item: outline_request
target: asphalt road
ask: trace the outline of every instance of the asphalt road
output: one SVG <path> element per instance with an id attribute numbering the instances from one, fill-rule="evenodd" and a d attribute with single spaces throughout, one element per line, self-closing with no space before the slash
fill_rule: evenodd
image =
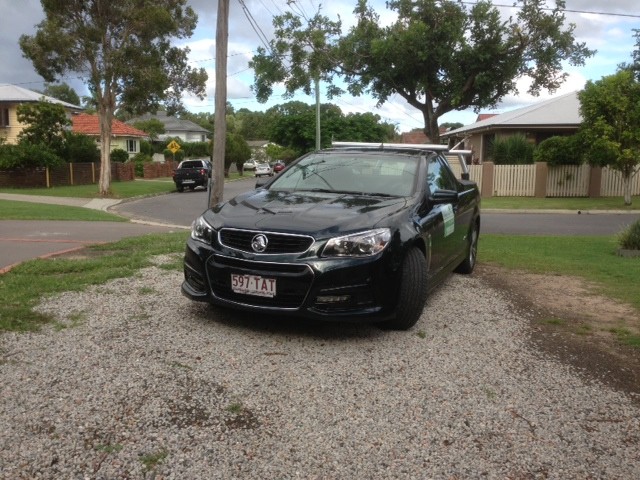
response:
<path id="1" fill-rule="evenodd" d="M 116 213 L 145 222 L 145 224 L 108 222 L 17 221 L 5 220 L 0 222 L 0 273 L 7 271 L 16 264 L 32 258 L 45 257 L 80 248 L 88 244 L 115 241 L 125 237 L 157 232 L 166 232 L 189 228 L 194 219 L 208 208 L 208 193 L 204 190 L 196 190 L 157 196 L 120 203 L 110 209 Z M 615 234 L 640 217 L 640 214 L 584 213 L 499 213 L 483 211 L 481 233 L 494 233 L 532 235 L 608 235 Z M 238 194 L 254 188 L 256 178 L 249 178 L 225 184 L 224 198 L 229 199 Z"/>
<path id="2" fill-rule="evenodd" d="M 640 218 L 640 214 L 594 213 L 580 213 L 576 212 L 566 213 L 500 213 L 483 211 L 481 231 L 485 233 L 519 234 L 526 235 L 608 235 L 615 234 L 631 223 Z M 192 192 L 188 191 L 147 198 L 119 204 L 111 209 L 115 212 L 134 219 L 187 227 L 207 208 L 208 196 L 206 190 L 198 189 Z M 225 184 L 224 197 L 227 200 L 254 187 L 256 178 L 250 178 Z"/>

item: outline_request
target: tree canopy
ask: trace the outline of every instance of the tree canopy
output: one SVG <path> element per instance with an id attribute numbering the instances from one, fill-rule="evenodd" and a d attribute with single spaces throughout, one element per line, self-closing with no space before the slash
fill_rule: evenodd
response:
<path id="1" fill-rule="evenodd" d="M 71 121 L 67 117 L 65 109 L 61 105 L 43 101 L 35 103 L 26 103 L 22 104 L 17 107 L 17 115 L 18 121 L 25 125 L 18 137 L 19 143 L 28 143 L 32 145 L 37 145 L 58 155 L 62 152 L 64 143 L 64 131 L 71 125 Z"/>
<path id="2" fill-rule="evenodd" d="M 51 84 L 49 83 L 45 84 L 45 88 L 42 93 L 46 95 L 71 104 L 73 105 L 80 106 L 81 102 L 80 98 L 73 88 L 68 85 L 68 84 L 64 82 L 60 84 Z"/>
<path id="3" fill-rule="evenodd" d="M 634 70 L 624 69 L 613 75 L 604 77 L 596 82 L 588 81 L 583 91 L 579 92 L 580 110 L 583 120 L 581 131 L 587 144 L 586 158 L 593 165 L 607 165 L 621 173 L 624 183 L 624 205 L 631 205 L 631 179 L 639 172 L 640 156 L 640 82 L 634 75 Z"/>
<path id="4" fill-rule="evenodd" d="M 113 0 L 109 2 L 98 0 L 41 0 L 45 18 L 38 26 L 35 35 L 22 35 L 19 42 L 24 56 L 31 60 L 38 73 L 49 82 L 68 72 L 76 73 L 85 78 L 100 119 L 102 152 L 99 190 L 102 195 L 109 195 L 111 170 L 109 157 L 112 117 L 119 107 L 138 114 L 165 104 L 169 110 L 180 109 L 182 92 L 189 91 L 203 98 L 206 75 L 204 69 L 193 69 L 187 65 L 188 49 L 171 46 L 172 38 L 190 38 L 197 23 L 197 16 L 191 7 L 186 6 L 187 0 L 148 0 L 143 2 L 126 0 Z"/>
<path id="5" fill-rule="evenodd" d="M 315 149 L 315 129 L 316 113 L 315 106 L 297 101 L 292 101 L 268 109 L 265 115 L 268 120 L 268 139 L 282 146 L 292 149 L 298 155 L 311 151 Z M 322 144 L 323 148 L 331 145 L 332 140 L 339 141 L 384 142 L 394 139 L 395 131 L 395 126 L 381 121 L 380 116 L 370 113 L 344 114 L 338 106 L 331 104 L 321 104 L 320 109 L 320 116 L 323 127 Z"/>
<path id="6" fill-rule="evenodd" d="M 395 22 L 387 26 L 381 25 L 380 16 L 363 0 L 358 0 L 354 13 L 357 24 L 343 35 L 341 22 L 331 20 L 319 12 L 311 18 L 302 18 L 290 12 L 274 17 L 275 39 L 270 42 L 269 49 L 259 48 L 251 63 L 255 71 L 254 89 L 259 100 L 266 101 L 273 92 L 274 85 L 283 82 L 288 96 L 299 90 L 310 93 L 315 78 L 328 84 L 327 93 L 329 98 L 345 92 L 335 81 L 340 77 L 346 84 L 346 90 L 353 95 L 371 94 L 381 105 L 393 95 L 399 95 L 423 114 L 425 132 L 433 142 L 439 142 L 438 119 L 447 112 L 472 108 L 477 111 L 494 106 L 508 94 L 517 91 L 516 82 L 525 76 L 532 80 L 527 92 L 537 96 L 542 90 L 555 91 L 566 78 L 561 62 L 566 61 L 573 65 L 581 65 L 593 52 L 574 39 L 574 24 L 565 25 L 564 0 L 556 0 L 554 9 L 548 10 L 546 0 L 515 0 L 516 15 L 505 20 L 491 1 L 463 2 L 452 0 L 390 0 L 386 5 L 398 15 Z"/>

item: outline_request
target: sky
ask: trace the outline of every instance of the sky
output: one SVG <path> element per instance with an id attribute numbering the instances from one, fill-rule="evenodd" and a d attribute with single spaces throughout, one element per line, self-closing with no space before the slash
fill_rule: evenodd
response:
<path id="1" fill-rule="evenodd" d="M 576 24 L 575 39 L 598 52 L 581 67 L 565 66 L 569 77 L 560 89 L 552 93 L 544 92 L 538 97 L 528 96 L 526 78 L 518 83 L 521 94 L 506 96 L 495 110 L 483 110 L 482 113 L 502 113 L 566 93 L 582 89 L 587 80 L 597 81 L 604 76 L 614 74 L 618 65 L 623 62 L 630 62 L 635 42 L 632 30 L 640 28 L 640 3 L 636 0 L 566 0 L 566 13 L 567 21 Z M 246 12 L 250 13 L 264 36 L 270 40 L 273 36 L 272 18 L 292 8 L 311 17 L 320 8 L 323 15 L 335 20 L 339 17 L 343 23 L 343 33 L 349 27 L 356 0 L 344 1 L 295 0 L 294 5 L 288 0 L 230 0 L 227 82 L 227 98 L 235 109 L 246 108 L 253 111 L 263 111 L 272 106 L 290 101 L 281 97 L 284 90 L 276 88 L 270 100 L 263 104 L 257 102 L 251 88 L 254 81 L 253 72 L 247 64 L 263 43 L 252 27 Z M 34 69 L 30 61 L 24 58 L 18 44 L 19 35 L 35 33 L 36 25 L 45 18 L 39 0 L 0 0 L 2 15 L 0 22 L 0 84 L 15 84 L 31 90 L 43 90 L 44 82 Z M 198 26 L 193 36 L 177 45 L 189 47 L 191 66 L 205 68 L 209 76 L 206 97 L 203 101 L 192 97 L 184 97 L 185 107 L 194 113 L 214 111 L 215 74 L 216 0 L 188 0 L 199 16 Z M 356 97 L 346 95 L 328 100 L 321 85 L 321 102 L 337 104 L 345 114 L 371 112 L 379 115 L 383 121 L 395 124 L 400 132 L 424 127 L 421 113 L 399 97 L 392 98 L 378 108 L 374 99 L 368 96 Z M 469 111 L 451 112 L 441 117 L 440 122 L 460 122 L 467 126 L 475 121 L 477 113 Z M 385 8 L 385 0 L 369 0 L 380 15 L 381 24 L 393 21 L 393 13 Z M 87 93 L 84 82 L 72 74 L 61 80 L 71 85 L 81 96 Z M 499 10 L 505 15 L 511 13 L 512 0 L 493 0 L 494 5 L 506 5 Z M 298 94 L 292 99 L 314 104 L 315 97 Z"/>

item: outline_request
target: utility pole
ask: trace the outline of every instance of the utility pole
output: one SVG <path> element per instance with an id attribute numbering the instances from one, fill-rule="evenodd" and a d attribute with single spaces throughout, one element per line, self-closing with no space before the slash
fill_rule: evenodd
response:
<path id="1" fill-rule="evenodd" d="M 213 156 L 213 191 L 209 196 L 209 207 L 212 207 L 223 200 L 224 176 L 224 167 L 226 140 L 226 114 L 227 92 L 227 62 L 228 40 L 229 0 L 218 0 L 218 5 L 216 35 L 216 75 L 215 98 L 214 133 Z"/>
<path id="2" fill-rule="evenodd" d="M 316 151 L 321 150 L 321 135 L 320 112 L 320 85 L 319 76 L 316 76 L 315 82 L 315 86 L 316 118 Z"/>

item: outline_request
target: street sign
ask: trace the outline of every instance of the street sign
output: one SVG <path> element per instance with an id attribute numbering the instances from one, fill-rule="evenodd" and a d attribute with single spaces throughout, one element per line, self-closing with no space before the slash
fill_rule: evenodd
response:
<path id="1" fill-rule="evenodd" d="M 173 155 L 174 154 L 181 148 L 179 144 L 174 140 L 172 140 L 167 146 L 168 149 L 172 151 Z"/>

